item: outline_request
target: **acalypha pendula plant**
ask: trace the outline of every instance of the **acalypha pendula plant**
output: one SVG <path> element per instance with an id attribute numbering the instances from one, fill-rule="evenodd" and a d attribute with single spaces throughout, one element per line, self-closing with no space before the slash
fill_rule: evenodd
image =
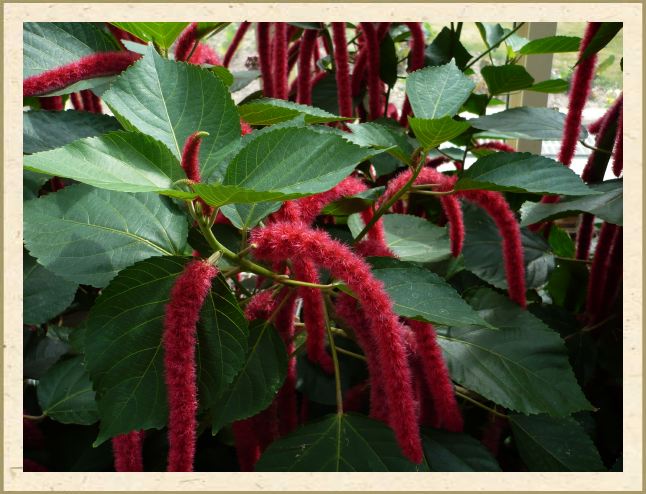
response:
<path id="1" fill-rule="evenodd" d="M 622 247 L 623 93 L 586 130 L 584 113 L 595 87 L 599 53 L 622 27 L 616 23 L 587 23 L 578 36 L 557 36 L 530 41 L 518 34 L 522 25 L 474 24 L 485 45 L 476 57 L 464 48 L 463 22 L 436 30 L 421 22 L 246 22 L 25 24 L 25 221 L 25 349 L 58 339 L 62 354 L 32 375 L 26 363 L 26 382 L 38 384 L 34 399 L 24 401 L 25 471 L 64 469 L 51 451 L 49 424 L 92 431 L 92 446 L 112 458 L 107 468 L 122 472 L 232 470 L 246 471 L 432 471 L 456 469 L 509 470 L 603 470 L 616 466 L 622 446 L 602 439 L 617 433 L 617 399 L 620 367 L 606 354 L 621 331 Z M 567 88 L 567 116 L 547 108 L 511 108 L 488 111 L 515 90 L 564 92 Z M 521 63 L 525 57 L 554 51 L 575 57 L 567 80 L 534 81 Z M 517 138 L 542 139 L 561 139 L 557 159 L 517 151 Z M 48 38 L 65 57 L 47 61 L 39 39 Z M 571 170 L 580 158 L 579 142 L 590 150 L 580 178 Z M 579 347 L 595 349 L 584 357 Z"/>

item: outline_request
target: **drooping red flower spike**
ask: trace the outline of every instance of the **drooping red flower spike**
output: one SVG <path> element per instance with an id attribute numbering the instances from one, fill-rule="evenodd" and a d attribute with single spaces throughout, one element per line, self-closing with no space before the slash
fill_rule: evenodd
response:
<path id="1" fill-rule="evenodd" d="M 574 71 L 569 93 L 568 112 L 565 120 L 564 127 L 563 136 L 559 153 L 558 160 L 566 166 L 570 166 L 580 134 L 582 112 L 589 95 L 597 58 L 595 54 L 579 62 Z M 590 43 L 592 39 L 599 29 L 602 24 L 597 22 L 589 22 L 587 26 L 579 48 L 579 58 L 581 56 Z"/>
<path id="2" fill-rule="evenodd" d="M 187 61 L 192 52 L 197 49 L 198 37 L 198 22 L 192 22 L 181 33 L 177 40 L 174 53 L 176 61 Z"/>
<path id="3" fill-rule="evenodd" d="M 603 124 L 605 118 L 605 114 L 599 118 L 595 121 L 588 125 L 587 129 L 590 134 L 595 135 L 599 132 L 600 129 Z"/>
<path id="4" fill-rule="evenodd" d="M 252 321 L 258 319 L 268 320 L 275 307 L 275 303 L 272 292 L 268 290 L 254 294 L 246 305 L 244 313 L 247 320 Z"/>
<path id="5" fill-rule="evenodd" d="M 203 138 L 209 135 L 207 132 L 201 131 L 197 131 L 189 136 L 185 141 L 183 148 L 182 155 L 181 165 L 185 172 L 188 179 L 194 182 L 200 182 L 199 154 L 201 142 Z"/>
<path id="6" fill-rule="evenodd" d="M 369 383 L 368 381 L 363 381 L 346 390 L 343 396 L 343 405 L 344 411 L 351 412 L 361 412 L 364 408 L 364 404 L 366 400 Z"/>
<path id="7" fill-rule="evenodd" d="M 232 429 L 240 471 L 245 472 L 252 472 L 256 463 L 259 459 L 261 454 L 260 444 L 257 438 L 257 432 L 255 426 L 255 417 L 247 419 L 233 422 Z"/>
<path id="8" fill-rule="evenodd" d="M 600 230 L 588 281 L 586 305 L 586 316 L 589 322 L 593 323 L 598 321 L 599 314 L 603 311 L 603 306 L 606 302 L 603 298 L 605 292 L 606 284 L 608 263 L 612 247 L 619 229 L 616 225 L 610 223 L 604 222 Z"/>
<path id="9" fill-rule="evenodd" d="M 190 57 L 188 62 L 197 65 L 205 64 L 217 66 L 223 65 L 219 57 L 215 51 L 208 45 L 204 43 L 200 42 L 193 53 Z"/>
<path id="10" fill-rule="evenodd" d="M 623 257 L 623 228 L 618 226 L 608 258 L 605 269 L 606 275 L 603 299 L 605 303 L 603 304 L 602 311 L 599 315 L 599 320 L 607 316 L 612 308 L 613 303 L 617 300 L 623 276 L 623 265 L 622 261 Z"/>
<path id="11" fill-rule="evenodd" d="M 23 82 L 23 97 L 43 95 L 58 90 L 85 79 L 112 75 L 120 73 L 140 58 L 141 54 L 123 51 L 100 52 L 85 56 L 76 61 L 27 78 Z"/>
<path id="12" fill-rule="evenodd" d="M 83 109 L 90 112 L 95 113 L 102 113 L 102 107 L 100 98 L 93 93 L 92 91 L 88 90 L 82 90 L 80 93 L 83 103 Z"/>
<path id="13" fill-rule="evenodd" d="M 507 422 L 506 418 L 498 416 L 493 416 L 485 426 L 481 439 L 481 443 L 489 450 L 494 457 L 498 457 L 500 450 L 500 446 L 503 439 L 503 434 Z"/>
<path id="14" fill-rule="evenodd" d="M 272 59 L 270 37 L 270 30 L 271 24 L 267 22 L 258 22 L 256 35 L 259 60 L 259 66 L 261 75 L 263 96 L 270 98 L 274 96 L 273 78 L 271 61 Z"/>
<path id="15" fill-rule="evenodd" d="M 39 98 L 41 109 L 51 111 L 62 111 L 64 108 L 63 101 L 61 96 L 52 96 L 50 97 L 43 97 Z"/>
<path id="16" fill-rule="evenodd" d="M 197 324 L 203 304 L 210 290 L 213 278 L 217 275 L 218 269 L 207 261 L 193 260 L 188 263 L 173 285 L 165 311 L 163 339 L 165 379 L 167 388 L 169 416 L 168 429 L 169 442 L 168 471 L 192 471 L 195 451 L 197 423 L 196 416 L 198 404 L 197 393 L 195 351 Z"/>
<path id="17" fill-rule="evenodd" d="M 583 213 L 580 218 L 580 222 L 576 239 L 577 242 L 575 255 L 576 259 L 584 260 L 588 259 L 591 242 L 594 231 L 594 215 L 587 213 Z"/>
<path id="18" fill-rule="evenodd" d="M 612 167 L 613 173 L 617 178 L 621 175 L 623 168 L 623 104 L 620 111 L 618 124 L 616 134 L 616 140 L 615 145 L 613 151 L 613 163 Z"/>
<path id="19" fill-rule="evenodd" d="M 337 90 L 339 111 L 339 115 L 345 117 L 352 117 L 353 115 L 351 86 L 349 66 L 349 57 L 347 48 L 346 33 L 346 26 L 345 22 L 334 22 L 332 25 L 332 31 L 334 46 L 334 53 L 335 73 L 337 85 Z"/>
<path id="20" fill-rule="evenodd" d="M 274 25 L 274 44 L 273 51 L 274 55 L 273 59 L 274 63 L 274 97 L 287 100 L 288 96 L 288 82 L 287 35 L 287 24 L 284 22 L 276 22 Z"/>
<path id="21" fill-rule="evenodd" d="M 231 61 L 235 53 L 246 33 L 251 23 L 247 21 L 243 21 L 239 26 L 225 54 L 223 62 L 223 66 L 228 68 Z"/>
<path id="22" fill-rule="evenodd" d="M 83 111 L 84 109 L 83 102 L 80 93 L 71 93 L 70 95 L 70 99 L 72 103 L 73 108 L 78 111 Z"/>
<path id="23" fill-rule="evenodd" d="M 311 79 L 311 72 L 312 62 L 316 40 L 319 33 L 315 30 L 306 29 L 301 39 L 298 63 L 297 86 L 297 94 L 296 101 L 302 104 L 311 105 L 311 94 L 312 90 Z"/>
<path id="24" fill-rule="evenodd" d="M 353 292 L 357 294 L 374 340 L 383 373 L 384 388 L 387 397 L 389 417 L 388 423 L 392 428 L 405 455 L 413 462 L 420 463 L 422 459 L 422 453 L 411 380 L 402 334 L 403 330 L 393 309 L 392 302 L 385 290 L 382 283 L 373 276 L 369 265 L 345 245 L 331 238 L 326 232 L 309 229 L 301 224 L 277 223 L 252 231 L 251 240 L 256 247 L 253 251 L 256 258 L 278 261 L 285 259 L 294 259 L 307 256 L 318 265 L 330 271 L 333 277 L 344 281 Z"/>
<path id="25" fill-rule="evenodd" d="M 410 54 L 408 66 L 408 73 L 413 72 L 424 67 L 425 57 L 425 45 L 424 32 L 422 27 L 422 23 L 416 22 L 407 22 L 406 25 L 409 28 L 411 36 L 410 49 Z M 403 105 L 399 122 L 401 126 L 408 127 L 408 116 L 412 114 L 412 110 L 408 98 L 406 97 Z"/>
<path id="26" fill-rule="evenodd" d="M 369 110 L 369 120 L 373 120 L 379 118 L 383 114 L 382 101 L 382 86 L 380 76 L 380 63 L 379 56 L 380 50 L 377 30 L 373 23 L 369 22 L 360 23 L 366 39 L 368 82 Z"/>
<path id="27" fill-rule="evenodd" d="M 595 147 L 606 151 L 611 149 L 616 142 L 617 134 L 619 127 L 619 119 L 623 106 L 623 92 L 607 111 L 602 125 L 595 139 Z M 581 175 L 582 180 L 587 183 L 597 183 L 603 181 L 608 164 L 610 160 L 610 155 L 606 152 L 594 150 L 589 156 L 585 167 Z"/>
<path id="28" fill-rule="evenodd" d="M 114 458 L 114 465 L 117 472 L 143 472 L 143 447 L 144 431 L 132 431 L 132 432 L 114 437 L 112 443 Z"/>

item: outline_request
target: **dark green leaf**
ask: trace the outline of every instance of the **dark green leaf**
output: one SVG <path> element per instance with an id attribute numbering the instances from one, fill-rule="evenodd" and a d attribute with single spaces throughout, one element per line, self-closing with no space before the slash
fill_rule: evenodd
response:
<path id="1" fill-rule="evenodd" d="M 338 101 L 338 94 L 337 90 L 336 77 L 334 72 L 329 72 L 319 80 L 312 89 L 312 106 L 319 108 L 337 116 L 339 112 Z"/>
<path id="2" fill-rule="evenodd" d="M 487 213 L 474 205 L 463 203 L 464 222 L 466 233 L 463 251 L 465 267 L 479 277 L 498 288 L 507 289 L 507 285 L 502 254 L 502 239 L 494 222 Z M 533 233 L 526 229 L 521 229 L 521 240 L 523 244 L 526 285 L 528 289 L 540 287 L 545 284 L 554 265 L 554 257 L 543 237 Z"/>
<path id="3" fill-rule="evenodd" d="M 374 204 L 378 197 L 382 194 L 386 187 L 374 187 L 354 195 L 342 198 L 329 204 L 322 210 L 321 214 L 325 215 L 346 216 L 367 209 L 370 205 Z"/>
<path id="4" fill-rule="evenodd" d="M 574 259 L 570 260 L 560 259 L 557 262 L 557 266 L 550 275 L 546 288 L 547 292 L 551 298 L 554 305 L 565 308 L 574 312 L 580 311 L 585 303 L 586 295 L 586 289 L 588 282 L 588 269 L 585 264 Z"/>
<path id="5" fill-rule="evenodd" d="M 548 220 L 571 216 L 584 212 L 590 213 L 608 222 L 619 225 L 623 225 L 623 180 L 613 180 L 597 184 L 593 184 L 589 186 L 592 190 L 603 193 L 580 197 L 567 197 L 556 203 L 525 203 L 521 209 L 522 220 L 521 225 L 525 226 Z"/>
<path id="6" fill-rule="evenodd" d="M 534 82 L 533 78 L 522 65 L 503 65 L 501 66 L 486 66 L 481 69 L 481 74 L 488 86 L 490 95 L 494 95 L 512 92 L 530 87 Z"/>
<path id="7" fill-rule="evenodd" d="M 555 418 L 543 415 L 534 416 L 510 415 L 509 419 L 520 455 L 530 471 L 539 472 L 579 472 L 606 471 L 594 444 L 577 421 L 570 417 L 560 418 Z"/>
<path id="8" fill-rule="evenodd" d="M 78 286 L 77 284 L 60 278 L 36 262 L 34 258 L 24 252 L 23 259 L 23 323 L 34 325 L 42 324 L 60 313 L 72 303 Z"/>
<path id="9" fill-rule="evenodd" d="M 233 379 L 231 384 L 217 399 L 212 410 L 212 429 L 214 434 L 230 422 L 253 416 L 265 409 L 272 401 L 282 385 L 286 375 L 288 358 L 284 343 L 273 326 L 265 321 L 257 320 L 249 328 L 248 350 L 240 371 Z"/>
<path id="10" fill-rule="evenodd" d="M 170 47 L 179 35 L 189 24 L 188 22 L 112 22 L 112 24 L 132 34 L 146 42 L 152 42 L 166 50 Z"/>
<path id="11" fill-rule="evenodd" d="M 226 87 L 230 88 L 234 81 L 234 76 L 229 70 L 222 66 L 217 65 L 209 68 L 209 70 L 217 76 L 223 83 Z"/>
<path id="12" fill-rule="evenodd" d="M 389 86 L 393 87 L 397 81 L 398 65 L 397 53 L 393 40 L 389 34 L 386 34 L 383 38 L 380 44 L 379 64 L 380 76 L 381 80 Z"/>
<path id="13" fill-rule="evenodd" d="M 489 48 L 495 45 L 504 37 L 505 33 L 501 25 L 496 23 L 487 23 L 475 22 L 476 26 L 483 40 Z"/>
<path id="14" fill-rule="evenodd" d="M 550 80 L 542 81 L 531 86 L 527 90 L 536 92 L 547 93 L 563 93 L 567 91 L 569 87 L 568 82 L 562 79 L 556 79 Z"/>
<path id="15" fill-rule="evenodd" d="M 601 50 L 616 36 L 623 26 L 623 22 L 602 22 L 599 28 L 584 51 L 577 64 L 581 61 L 597 53 Z"/>
<path id="16" fill-rule="evenodd" d="M 415 262 L 437 262 L 448 258 L 451 254 L 450 245 L 446 227 L 439 227 L 424 219 L 416 216 L 399 214 L 389 214 L 382 217 L 387 244 L 391 251 L 401 260 Z"/>
<path id="17" fill-rule="evenodd" d="M 95 394 L 81 355 L 59 362 L 49 369 L 46 375 L 40 379 L 37 390 L 38 394 L 38 400 L 44 414 L 56 421 L 67 424 L 78 424 L 87 425 L 95 423 L 98 419 L 98 412 L 95 400 Z"/>
<path id="18" fill-rule="evenodd" d="M 289 120 L 299 115 L 304 115 L 306 124 L 326 123 L 351 119 L 335 115 L 315 107 L 296 103 L 279 99 L 264 98 L 254 100 L 238 107 L 239 112 L 242 119 L 251 125 L 271 125 Z"/>
<path id="19" fill-rule="evenodd" d="M 586 186 L 579 176 L 570 169 L 551 159 L 528 153 L 494 153 L 481 158 L 465 171 L 455 185 L 456 190 L 480 189 L 517 192 L 528 192 L 540 194 L 559 194 L 577 196 L 593 195 L 595 191 Z"/>
<path id="20" fill-rule="evenodd" d="M 422 437 L 425 457 L 425 461 L 429 467 L 430 471 L 441 472 L 497 472 L 501 471 L 500 467 L 489 451 L 478 441 L 465 433 L 456 433 L 435 429 L 423 429 Z"/>
<path id="21" fill-rule="evenodd" d="M 523 55 L 571 52 L 578 52 L 581 41 L 582 38 L 570 36 L 552 36 L 528 41 L 518 52 Z"/>
<path id="22" fill-rule="evenodd" d="M 40 335 L 35 331 L 23 327 L 23 378 L 40 379 L 52 365 L 56 363 L 59 359 L 69 351 L 69 345 L 58 338 L 53 334 L 52 327 L 48 330 L 46 335 Z"/>
<path id="23" fill-rule="evenodd" d="M 32 172 L 27 170 L 23 170 L 23 201 L 27 201 L 32 199 L 36 199 L 41 188 L 51 177 L 47 175 L 39 173 Z"/>
<path id="24" fill-rule="evenodd" d="M 32 111 L 23 113 L 23 153 L 28 154 L 40 152 L 60 147 L 82 138 L 97 136 L 112 131 L 119 130 L 121 127 L 115 117 L 87 112 L 69 110 L 67 111 Z"/>
<path id="25" fill-rule="evenodd" d="M 291 434 L 272 443 L 267 449 L 256 465 L 256 470 L 272 472 L 285 471 L 318 472 L 414 471 L 427 470 L 422 466 L 417 466 L 406 459 L 401 453 L 392 430 L 382 423 L 360 415 L 353 414 L 335 415 L 327 416 L 320 420 L 299 428 Z"/>
<path id="26" fill-rule="evenodd" d="M 260 76 L 260 71 L 256 70 L 247 70 L 245 71 L 235 71 L 231 72 L 234 78 L 233 83 L 229 89 L 231 93 L 236 92 L 246 87 L 254 81 Z"/>
<path id="27" fill-rule="evenodd" d="M 410 101 L 415 117 L 426 119 L 439 119 L 446 116 L 450 117 L 455 115 L 468 98 L 475 86 L 473 82 L 462 73 L 452 59 L 448 64 L 437 67 L 429 67 L 415 71 L 409 75 L 406 81 L 406 93 Z"/>
<path id="28" fill-rule="evenodd" d="M 470 123 L 466 121 L 457 121 L 448 116 L 437 119 L 423 119 L 408 116 L 410 126 L 418 140 L 425 150 L 433 149 L 437 147 L 441 144 L 454 138 L 460 135 L 470 127 Z"/>
<path id="29" fill-rule="evenodd" d="M 490 131 L 507 138 L 513 138 L 532 140 L 558 140 L 562 139 L 565 115 L 555 110 L 546 108 L 517 107 L 469 121 L 473 127 L 487 131 Z M 587 136 L 587 132 L 582 126 L 580 139 L 584 140 Z"/>
<path id="30" fill-rule="evenodd" d="M 54 194 L 49 194 L 24 205 L 24 242 L 32 254 L 49 270 L 61 277 L 75 282 L 103 288 L 122 269 L 148 257 L 167 255 L 180 255 L 186 246 L 187 226 L 185 215 L 168 199 L 152 194 L 130 194 L 97 189 L 84 185 L 72 185 Z"/>
<path id="31" fill-rule="evenodd" d="M 569 234 L 564 230 L 555 225 L 551 225 L 548 241 L 551 248 L 555 255 L 561 257 L 570 258 L 574 257 L 575 251 L 575 245 Z"/>
<path id="32" fill-rule="evenodd" d="M 472 57 L 459 40 L 456 33 L 452 31 L 445 26 L 426 49 L 425 54 L 427 65 L 434 66 L 443 65 L 448 63 L 453 59 L 455 59 L 457 66 L 460 70 L 464 69 L 467 63 Z"/>

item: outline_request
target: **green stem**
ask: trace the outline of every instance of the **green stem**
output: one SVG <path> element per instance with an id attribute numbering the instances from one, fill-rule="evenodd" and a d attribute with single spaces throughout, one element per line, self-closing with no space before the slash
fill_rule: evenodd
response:
<path id="1" fill-rule="evenodd" d="M 324 321 L 330 345 L 331 355 L 333 362 L 335 382 L 337 413 L 339 416 L 343 416 L 343 399 L 340 375 L 340 369 L 336 345 L 335 344 L 328 314 L 327 305 L 323 303 L 323 313 Z"/>
<path id="2" fill-rule="evenodd" d="M 43 413 L 42 415 L 36 416 L 25 414 L 23 414 L 23 418 L 26 419 L 30 420 L 39 421 L 43 420 L 46 416 L 47 415 Z"/>
<path id="3" fill-rule="evenodd" d="M 338 352 L 349 356 L 363 361 L 367 361 L 365 356 L 351 351 L 340 347 L 336 347 L 336 351 Z"/>
<path id="4" fill-rule="evenodd" d="M 582 140 L 579 140 L 579 143 L 583 146 L 596 152 L 598 152 L 610 155 L 612 154 L 612 151 L 607 151 L 609 150 L 599 148 L 589 144 Z"/>
<path id="5" fill-rule="evenodd" d="M 521 28 L 524 24 L 524 22 L 520 22 L 516 27 L 503 37 L 497 42 L 486 50 L 473 60 L 466 65 L 464 69 L 465 70 L 469 68 L 482 58 L 488 54 L 496 48 L 503 42 Z"/>
<path id="6" fill-rule="evenodd" d="M 450 195 L 456 192 L 454 190 L 446 191 L 436 191 L 420 189 L 414 187 L 410 189 L 410 193 L 412 193 L 422 195 L 438 196 L 449 195 Z"/>

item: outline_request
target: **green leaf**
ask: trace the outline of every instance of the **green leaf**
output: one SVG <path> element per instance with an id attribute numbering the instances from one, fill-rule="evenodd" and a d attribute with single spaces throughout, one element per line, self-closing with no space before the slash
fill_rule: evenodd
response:
<path id="1" fill-rule="evenodd" d="M 449 238 L 445 227 L 439 227 L 424 219 L 416 216 L 399 214 L 389 214 L 383 216 L 383 222 L 387 245 L 394 254 L 403 261 L 420 262 L 436 262 L 447 259 L 451 254 Z"/>
<path id="2" fill-rule="evenodd" d="M 34 258 L 26 253 L 23 254 L 23 323 L 34 325 L 42 324 L 59 314 L 71 304 L 74 299 L 78 285 L 59 277 L 36 262 Z"/>
<path id="3" fill-rule="evenodd" d="M 498 135 L 503 135 L 507 138 L 514 139 L 541 140 L 562 140 L 565 115 L 555 110 L 546 108 L 518 107 L 468 121 L 475 128 L 493 132 Z M 587 132 L 582 126 L 580 137 L 583 141 L 587 136 Z"/>
<path id="4" fill-rule="evenodd" d="M 501 25 L 496 23 L 487 23 L 475 22 L 476 26 L 483 40 L 488 48 L 489 48 L 495 45 L 504 37 L 505 33 Z"/>
<path id="5" fill-rule="evenodd" d="M 469 121 L 457 121 L 448 116 L 437 119 L 422 119 L 408 116 L 408 121 L 416 137 L 425 150 L 433 149 L 437 147 L 441 144 L 454 138 L 460 135 L 470 127 Z"/>
<path id="6" fill-rule="evenodd" d="M 397 81 L 398 67 L 398 61 L 397 54 L 394 42 L 390 35 L 386 34 L 381 41 L 379 51 L 379 63 L 380 79 L 390 87 L 392 88 Z"/>
<path id="7" fill-rule="evenodd" d="M 383 125 L 373 122 L 359 123 L 346 124 L 353 132 L 347 137 L 350 141 L 362 147 L 373 147 L 384 150 L 404 164 L 409 164 L 411 154 L 413 149 L 406 137 L 400 131 L 387 125 Z"/>
<path id="8" fill-rule="evenodd" d="M 164 49 L 167 50 L 181 33 L 189 24 L 188 22 L 112 22 L 112 24 L 132 34 L 146 42 L 152 42 Z"/>
<path id="9" fill-rule="evenodd" d="M 254 100 L 238 107 L 238 110 L 242 119 L 251 125 L 271 125 L 285 121 L 290 120 L 299 115 L 304 115 L 306 124 L 326 123 L 331 122 L 348 120 L 352 120 L 351 118 L 341 117 L 315 107 L 296 103 L 278 99 L 264 98 Z"/>
<path id="10" fill-rule="evenodd" d="M 67 111 L 32 111 L 23 113 L 23 154 L 31 154 L 61 147 L 82 138 L 97 136 L 112 131 L 118 131 L 121 127 L 116 119 L 107 115 L 98 114 L 87 112 L 69 110 Z"/>
<path id="11" fill-rule="evenodd" d="M 23 170 L 23 201 L 34 199 L 38 198 L 38 193 L 42 187 L 51 177 L 43 174 L 32 172 L 27 170 Z"/>
<path id="12" fill-rule="evenodd" d="M 538 54 L 560 53 L 565 52 L 578 52 L 581 41 L 582 38 L 570 36 L 552 36 L 529 41 L 517 52 L 523 55 Z"/>
<path id="13" fill-rule="evenodd" d="M 186 138 L 197 131 L 204 131 L 210 134 L 202 140 L 200 151 L 201 180 L 206 181 L 218 167 L 222 158 L 239 142 L 241 132 L 238 112 L 229 92 L 221 80 L 209 70 L 190 64 L 163 59 L 149 45 L 147 54 L 123 73 L 102 97 L 119 120 L 164 143 L 179 161 Z"/>
<path id="14" fill-rule="evenodd" d="M 276 441 L 269 446 L 256 465 L 256 471 L 276 472 L 281 471 L 326 472 L 408 471 L 412 472 L 426 469 L 412 463 L 403 456 L 391 429 L 381 422 L 357 414 L 327 415 L 319 420 L 301 427 L 289 435 Z"/>
<path id="15" fill-rule="evenodd" d="M 71 185 L 60 191 L 29 202 L 24 205 L 24 241 L 27 247 L 42 265 L 57 275 L 68 280 L 103 288 L 122 269 L 146 258 L 165 255 L 181 255 L 185 248 L 188 229 L 185 216 L 181 210 L 167 198 L 148 193 L 132 194 L 97 189 L 84 185 Z"/>
<path id="16" fill-rule="evenodd" d="M 465 268 L 492 285 L 501 289 L 507 289 L 502 250 L 502 239 L 494 222 L 487 213 L 476 206 L 471 204 L 463 203 L 463 210 L 466 235 L 463 250 Z M 550 251 L 549 246 L 543 237 L 523 228 L 521 232 L 526 282 L 526 287 L 530 289 L 539 287 L 545 284 L 551 272 L 554 268 L 554 256 Z"/>
<path id="17" fill-rule="evenodd" d="M 41 335 L 38 331 L 34 331 L 23 325 L 23 378 L 39 379 L 64 355 L 70 350 L 70 346 L 65 342 L 55 336 L 51 326 L 45 335 Z"/>
<path id="18" fill-rule="evenodd" d="M 433 66 L 437 66 L 447 64 L 454 58 L 457 66 L 460 70 L 464 70 L 467 63 L 473 56 L 468 52 L 460 41 L 456 33 L 447 27 L 443 27 L 439 34 L 435 37 L 431 44 L 425 49 L 425 57 L 428 65 Z"/>
<path id="19" fill-rule="evenodd" d="M 134 132 L 116 131 L 101 136 L 80 139 L 63 147 L 26 156 L 23 161 L 25 169 L 72 179 L 99 188 L 124 192 L 160 192 L 181 197 L 182 192 L 170 189 L 176 180 L 187 178 L 178 161 L 163 143 L 148 136 Z M 189 197 L 195 195 L 187 193 L 183 195 Z"/>
<path id="20" fill-rule="evenodd" d="M 509 419 L 519 453 L 529 470 L 535 472 L 579 472 L 606 471 L 594 444 L 577 421 L 571 417 L 555 418 L 543 415 L 532 416 L 510 415 Z"/>
<path id="21" fill-rule="evenodd" d="M 494 95 L 512 92 L 530 87 L 534 83 L 534 79 L 522 65 L 503 65 L 501 66 L 486 66 L 481 69 L 481 74 L 485 81 L 489 89 L 489 94 Z"/>
<path id="22" fill-rule="evenodd" d="M 585 59 L 597 53 L 605 47 L 617 34 L 623 27 L 623 22 L 602 22 L 599 28 L 584 51 L 576 65 Z"/>
<path id="23" fill-rule="evenodd" d="M 548 220 L 571 216 L 584 212 L 590 213 L 610 223 L 623 225 L 623 180 L 612 180 L 597 184 L 591 184 L 589 188 L 602 194 L 574 197 L 566 197 L 557 203 L 525 203 L 521 209 L 522 220 L 520 225 L 525 226 Z"/>
<path id="24" fill-rule="evenodd" d="M 345 216 L 365 210 L 371 205 L 375 203 L 378 198 L 384 191 L 386 187 L 380 186 L 382 187 L 374 187 L 354 195 L 345 197 L 331 203 L 324 207 L 321 213 L 322 215 Z"/>
<path id="25" fill-rule="evenodd" d="M 436 429 L 423 429 L 422 437 L 425 461 L 428 465 L 430 471 L 441 472 L 497 472 L 501 471 L 500 467 L 489 451 L 479 441 L 464 433 L 457 433 Z"/>
<path id="26" fill-rule="evenodd" d="M 415 71 L 409 75 L 406 81 L 406 93 L 410 101 L 415 117 L 426 119 L 439 119 L 446 116 L 451 117 L 455 115 L 474 89 L 475 85 L 470 79 L 466 77 L 456 65 L 454 60 L 445 65 L 434 67 L 429 67 Z"/>
<path id="27" fill-rule="evenodd" d="M 233 84 L 231 85 L 229 89 L 231 93 L 236 92 L 246 87 L 257 79 L 260 75 L 260 71 L 256 70 L 247 70 L 243 71 L 235 71 L 231 72 L 234 78 Z"/>
<path id="28" fill-rule="evenodd" d="M 234 226 L 239 229 L 248 229 L 253 227 L 270 214 L 278 210 L 282 204 L 281 202 L 258 202 L 260 203 L 246 204 L 239 203 L 237 204 L 229 204 L 222 206 L 221 211 L 226 218 L 229 219 Z"/>
<path id="29" fill-rule="evenodd" d="M 166 424 L 167 416 L 166 388 L 164 378 L 162 338 L 165 309 L 174 282 L 190 258 L 158 257 L 140 262 L 122 271 L 101 294 L 90 311 L 84 343 L 86 363 L 96 392 L 101 423 L 95 445 L 99 445 L 111 437 L 137 429 L 161 428 Z M 198 325 L 198 346 L 196 354 L 199 372 L 198 381 L 200 395 L 212 399 L 221 393 L 241 367 L 246 349 L 246 324 L 234 298 L 224 286 L 224 281 L 217 279 L 203 307 Z"/>
<path id="30" fill-rule="evenodd" d="M 573 258 L 575 254 L 575 245 L 569 233 L 553 224 L 550 229 L 548 240 L 550 247 L 556 256 L 567 258 Z"/>
<path id="31" fill-rule="evenodd" d="M 44 414 L 55 421 L 67 424 L 74 424 L 89 425 L 95 423 L 99 417 L 91 382 L 85 367 L 82 356 L 77 356 L 59 362 L 49 369 L 46 375 L 40 379 L 37 389 L 38 401 Z"/>
<path id="32" fill-rule="evenodd" d="M 438 328 L 438 338 L 444 352 L 452 379 L 461 385 L 506 408 L 526 414 L 546 413 L 562 417 L 576 411 L 592 409 L 578 385 L 568 361 L 567 351 L 561 337 L 532 315 L 488 288 L 479 288 L 468 301 L 490 324 L 505 324 L 501 329 L 461 328 Z"/>
<path id="33" fill-rule="evenodd" d="M 551 159 L 528 153 L 519 153 L 494 153 L 481 158 L 465 171 L 455 185 L 456 190 L 480 189 L 543 194 L 559 194 L 577 196 L 582 196 L 594 194 L 593 190 L 586 186 L 579 176 L 570 169 Z"/>
<path id="34" fill-rule="evenodd" d="M 528 91 L 531 91 L 545 93 L 562 93 L 567 92 L 569 87 L 569 83 L 562 79 L 554 79 L 552 80 L 548 80 L 533 84 L 531 87 L 527 88 Z"/>
<path id="35" fill-rule="evenodd" d="M 214 434 L 227 424 L 256 415 L 270 405 L 276 394 L 282 385 L 286 375 L 288 358 L 284 343 L 273 326 L 266 321 L 258 320 L 250 324 L 248 350 L 240 371 L 235 377 L 229 387 L 217 399 L 212 410 L 212 430 Z"/>
<path id="36" fill-rule="evenodd" d="M 24 22 L 23 27 L 23 79 L 76 61 L 85 56 L 100 52 L 118 50 L 118 46 L 106 32 L 98 28 L 95 24 L 87 22 Z"/>
<path id="37" fill-rule="evenodd" d="M 472 309 L 446 281 L 436 274 L 413 264 L 389 258 L 372 258 L 373 276 L 384 283 L 385 289 L 393 302 L 395 312 L 402 316 L 446 326 L 458 325 L 470 327 L 489 326 L 487 322 Z"/>
<path id="38" fill-rule="evenodd" d="M 226 68 L 222 66 L 212 66 L 208 69 L 217 76 L 223 83 L 226 87 L 230 88 L 234 81 L 234 77 L 232 73 Z"/>

